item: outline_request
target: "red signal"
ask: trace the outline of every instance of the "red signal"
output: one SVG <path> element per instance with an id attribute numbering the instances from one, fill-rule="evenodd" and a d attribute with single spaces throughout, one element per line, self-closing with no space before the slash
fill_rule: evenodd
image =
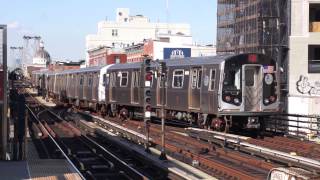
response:
<path id="1" fill-rule="evenodd" d="M 148 104 L 145 108 L 146 111 L 151 111 L 151 106 L 149 105 Z"/>
<path id="2" fill-rule="evenodd" d="M 252 63 L 256 63 L 257 61 L 257 55 L 255 54 L 249 54 L 248 57 L 248 62 Z"/>
<path id="3" fill-rule="evenodd" d="M 145 78 L 146 81 L 151 81 L 152 79 L 152 72 L 147 72 Z"/>

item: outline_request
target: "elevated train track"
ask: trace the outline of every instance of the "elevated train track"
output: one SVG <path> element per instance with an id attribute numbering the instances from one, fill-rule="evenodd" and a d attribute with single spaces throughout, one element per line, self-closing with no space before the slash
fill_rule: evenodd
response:
<path id="1" fill-rule="evenodd" d="M 223 179 L 265 179 L 269 177 L 269 172 L 278 167 L 287 167 L 292 166 L 301 167 L 312 171 L 316 177 L 319 172 L 317 159 L 311 162 L 310 159 L 289 154 L 293 150 L 299 155 L 307 155 L 308 151 L 298 147 L 298 142 L 289 141 L 281 145 L 280 141 L 272 143 L 273 139 L 267 138 L 263 141 L 254 139 L 246 139 L 222 136 L 214 139 L 204 130 L 200 133 L 195 133 L 196 129 L 192 134 L 190 129 L 186 131 L 181 128 L 168 127 L 166 146 L 169 154 L 177 159 L 190 164 L 215 177 Z M 85 113 L 87 117 L 73 123 L 73 127 L 77 126 L 87 130 L 88 134 L 102 134 L 97 128 L 98 126 L 112 132 L 123 136 L 138 143 L 142 143 L 145 141 L 143 123 L 136 121 L 128 121 L 122 122 L 115 118 L 107 118 L 108 120 Z M 159 125 L 152 124 L 151 129 L 151 141 L 154 147 L 159 149 L 161 143 Z M 62 109 L 60 112 L 54 112 L 63 116 L 69 113 Z M 317 149 L 303 144 L 303 147 L 317 151 Z M 316 153 L 309 154 L 313 157 L 318 158 Z M 291 149 L 287 147 L 292 146 L 297 149 Z M 198 141 L 201 139 L 208 142 Z M 235 152 L 232 148 L 239 150 Z M 93 122 L 87 122 L 88 119 Z M 282 142 L 286 141 L 284 138 Z M 227 147 L 232 147 L 231 149 Z"/>
<path id="2" fill-rule="evenodd" d="M 51 139 L 60 150 L 69 158 L 72 163 L 81 173 L 85 179 L 149 179 L 164 178 L 158 175 L 154 177 L 149 177 L 138 171 L 133 167 L 120 159 L 100 145 L 92 138 L 84 135 L 68 122 L 67 123 L 50 110 L 39 104 L 30 96 L 27 98 L 29 102 L 33 101 L 31 107 L 27 106 L 29 112 L 32 117 L 31 119 L 35 121 L 41 128 Z M 34 105 L 38 104 L 38 106 Z"/>

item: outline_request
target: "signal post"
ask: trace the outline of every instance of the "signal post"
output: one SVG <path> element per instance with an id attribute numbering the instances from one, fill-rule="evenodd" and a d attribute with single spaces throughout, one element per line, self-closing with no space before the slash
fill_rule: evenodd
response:
<path id="1" fill-rule="evenodd" d="M 165 151 L 165 108 L 164 108 L 166 104 L 165 93 L 166 95 L 166 88 L 167 70 L 166 63 L 162 61 L 159 64 L 158 78 L 160 78 L 160 82 L 161 100 L 161 138 L 161 153 L 159 159 L 163 160 L 167 160 L 166 154 Z"/>
<path id="2" fill-rule="evenodd" d="M 145 127 L 146 133 L 146 137 L 145 150 L 146 152 L 150 152 L 149 145 L 149 132 L 151 113 L 151 86 L 152 78 L 153 74 L 151 70 L 151 59 L 146 56 L 145 57 L 144 61 L 142 65 L 144 81 L 144 86 L 143 84 L 144 90 L 144 102 L 143 106 Z"/>

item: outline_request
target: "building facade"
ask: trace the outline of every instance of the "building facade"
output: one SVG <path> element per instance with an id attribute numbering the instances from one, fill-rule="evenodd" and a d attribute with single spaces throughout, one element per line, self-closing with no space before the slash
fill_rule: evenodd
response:
<path id="1" fill-rule="evenodd" d="M 88 64 L 88 66 L 98 66 L 110 64 L 125 63 L 127 62 L 127 56 L 122 49 L 115 49 L 111 47 L 103 46 L 88 50 L 89 59 Z"/>
<path id="2" fill-rule="evenodd" d="M 158 60 L 168 59 L 172 59 L 188 57 L 212 56 L 216 55 L 216 50 L 214 46 L 202 46 L 198 45 L 174 43 L 170 42 L 155 40 L 149 39 L 151 40 L 148 40 L 143 43 L 141 43 L 131 46 L 125 48 L 125 51 L 127 55 L 127 61 L 128 63 L 135 62 L 142 62 L 144 58 L 143 55 L 147 55 L 153 59 L 153 60 L 160 59 Z"/>
<path id="3" fill-rule="evenodd" d="M 267 54 L 277 59 L 281 59 L 280 56 L 286 56 L 284 51 L 287 51 L 288 31 L 288 19 L 289 15 L 288 6 L 288 0 L 218 0 L 217 17 L 217 54 L 235 54 L 253 52 Z"/>
<path id="4" fill-rule="evenodd" d="M 297 0 L 291 2 L 291 30 L 289 38 L 289 45 L 288 80 L 288 113 L 311 115 L 320 115 L 320 0 Z"/>
<path id="5" fill-rule="evenodd" d="M 99 46 L 118 47 L 126 47 L 143 42 L 144 39 L 157 39 L 160 34 L 174 34 L 191 36 L 190 24 L 176 24 L 166 23 L 150 22 L 149 18 L 139 15 L 131 16 L 128 8 L 118 8 L 116 12 L 116 21 L 112 21 L 106 20 L 98 23 L 98 30 L 97 34 L 86 35 L 86 46 L 87 50 L 99 47 Z M 89 60 L 88 54 L 86 60 Z"/>
<path id="6" fill-rule="evenodd" d="M 52 71 L 56 71 L 73 70 L 80 69 L 80 67 L 84 62 L 84 60 L 77 62 L 68 61 L 70 62 L 60 61 L 56 61 L 52 63 L 48 66 L 48 69 Z"/>

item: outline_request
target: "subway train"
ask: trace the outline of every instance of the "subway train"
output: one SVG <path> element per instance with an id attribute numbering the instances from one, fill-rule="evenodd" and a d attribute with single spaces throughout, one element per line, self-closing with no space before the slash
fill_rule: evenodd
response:
<path id="1" fill-rule="evenodd" d="M 166 111 L 165 118 L 177 121 L 184 121 L 220 131 L 226 131 L 231 127 L 253 129 L 258 129 L 262 127 L 264 117 L 280 112 L 280 94 L 279 71 L 277 62 L 269 57 L 262 54 L 251 53 L 236 55 L 221 55 L 210 57 L 201 57 L 161 60 L 167 64 L 166 83 L 161 85 L 158 73 L 159 65 L 158 61 L 152 61 L 151 66 L 153 73 L 151 84 L 151 92 L 152 118 L 159 118 L 161 108 L 163 103 Z M 100 113 L 110 116 L 117 116 L 121 110 L 125 110 L 128 118 L 141 117 L 143 112 L 143 95 L 144 79 L 142 63 L 129 63 L 127 64 L 116 64 L 98 67 L 92 67 L 59 72 L 41 71 L 33 71 L 32 76 L 32 83 L 42 92 L 58 101 L 70 104 L 80 108 L 88 108 Z"/>

